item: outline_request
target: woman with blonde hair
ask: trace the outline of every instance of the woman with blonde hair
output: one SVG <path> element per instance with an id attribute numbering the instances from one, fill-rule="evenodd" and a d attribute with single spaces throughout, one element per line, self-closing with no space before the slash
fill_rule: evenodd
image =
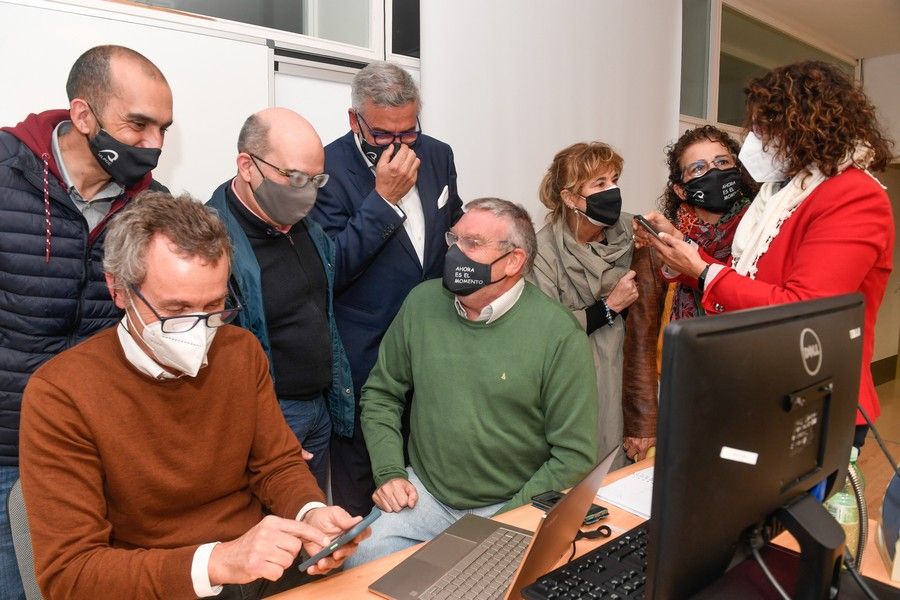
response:
<path id="1" fill-rule="evenodd" d="M 584 327 L 592 345 L 598 381 L 600 455 L 622 444 L 630 458 L 641 458 L 655 442 L 656 404 L 655 385 L 646 402 L 636 401 L 623 404 L 622 395 L 623 370 L 623 348 L 626 336 L 625 319 L 639 297 L 637 274 L 632 268 L 634 257 L 632 216 L 621 212 L 622 201 L 618 183 L 624 160 L 608 144 L 596 142 L 574 144 L 556 154 L 542 181 L 539 192 L 542 203 L 549 209 L 548 222 L 538 233 L 538 248 L 531 279 L 541 290 L 567 307 Z M 647 368 L 655 374 L 655 340 L 654 336 Z M 645 276 L 653 277 L 652 269 L 641 269 Z"/>

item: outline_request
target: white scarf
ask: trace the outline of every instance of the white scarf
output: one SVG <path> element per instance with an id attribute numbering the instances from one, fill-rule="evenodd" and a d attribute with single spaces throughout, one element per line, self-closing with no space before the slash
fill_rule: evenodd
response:
<path id="1" fill-rule="evenodd" d="M 732 267 L 740 274 L 755 279 L 758 261 L 767 251 L 771 242 L 778 234 L 782 225 L 815 188 L 828 179 L 813 165 L 797 174 L 779 190 L 777 182 L 764 183 L 748 208 L 737 228 L 732 246 Z M 874 151 L 866 143 L 858 143 L 852 155 L 839 164 L 838 173 L 842 172 L 852 165 L 865 170 L 874 158 Z"/>

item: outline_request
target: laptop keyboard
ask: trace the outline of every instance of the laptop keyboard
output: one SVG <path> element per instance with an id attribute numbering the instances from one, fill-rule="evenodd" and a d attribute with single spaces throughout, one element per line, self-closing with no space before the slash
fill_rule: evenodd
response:
<path id="1" fill-rule="evenodd" d="M 646 524 L 642 524 L 550 573 L 524 589 L 523 594 L 528 600 L 547 600 L 604 599 L 615 600 L 644 598 L 645 592 L 648 535 Z"/>
<path id="2" fill-rule="evenodd" d="M 493 600 L 504 596 L 520 563 L 532 536 L 506 529 L 500 528 L 483 541 L 434 584 L 418 596 L 420 600 Z"/>

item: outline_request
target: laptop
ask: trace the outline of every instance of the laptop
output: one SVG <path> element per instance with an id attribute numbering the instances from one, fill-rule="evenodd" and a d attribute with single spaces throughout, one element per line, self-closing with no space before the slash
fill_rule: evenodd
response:
<path id="1" fill-rule="evenodd" d="M 579 483 L 573 488 L 544 516 L 533 535 L 529 531 L 473 515 L 466 515 L 368 587 L 369 591 L 392 600 L 489 600 L 521 597 L 521 589 L 552 569 L 571 545 L 618 451 L 614 449 Z"/>

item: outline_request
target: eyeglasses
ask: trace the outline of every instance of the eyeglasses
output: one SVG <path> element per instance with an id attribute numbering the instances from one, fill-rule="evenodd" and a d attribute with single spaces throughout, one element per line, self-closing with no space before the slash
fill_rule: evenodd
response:
<path id="1" fill-rule="evenodd" d="M 491 244 L 512 246 L 513 244 L 507 240 L 484 240 L 476 238 L 464 236 L 460 236 L 448 230 L 445 234 L 445 240 L 448 247 L 457 244 L 462 250 L 471 251 L 486 247 Z"/>
<path id="2" fill-rule="evenodd" d="M 130 290 L 149 308 L 160 323 L 163 333 L 183 333 L 189 331 L 202 321 L 210 328 L 218 328 L 233 321 L 243 308 L 229 285 L 229 292 L 237 304 L 235 307 L 204 314 L 192 314 L 167 317 L 163 317 L 158 312 L 135 286 L 130 286 Z"/>
<path id="3" fill-rule="evenodd" d="M 720 170 L 734 168 L 736 165 L 735 159 L 729 155 L 721 155 L 715 157 L 711 163 L 704 160 L 699 160 L 691 164 L 684 168 L 682 179 L 684 182 L 686 177 L 691 179 L 698 178 L 706 174 L 710 169 L 714 168 Z"/>
<path id="4" fill-rule="evenodd" d="M 325 173 L 315 175 L 311 175 L 299 170 L 288 170 L 278 167 L 256 155 L 251 153 L 250 155 L 261 174 L 262 172 L 257 163 L 256 165 L 256 160 L 260 161 L 276 170 L 280 174 L 289 179 L 289 185 L 296 188 L 300 188 L 304 187 L 311 182 L 315 188 L 322 188 L 329 181 L 329 174 Z"/>
<path id="5" fill-rule="evenodd" d="M 360 112 L 356 112 L 357 119 L 368 129 L 375 142 L 376 145 L 385 146 L 394 143 L 398 141 L 405 144 L 411 144 L 416 141 L 421 132 L 421 126 L 418 117 L 416 121 L 416 129 L 402 132 L 388 132 L 380 130 L 375 130 L 365 121 Z"/>

